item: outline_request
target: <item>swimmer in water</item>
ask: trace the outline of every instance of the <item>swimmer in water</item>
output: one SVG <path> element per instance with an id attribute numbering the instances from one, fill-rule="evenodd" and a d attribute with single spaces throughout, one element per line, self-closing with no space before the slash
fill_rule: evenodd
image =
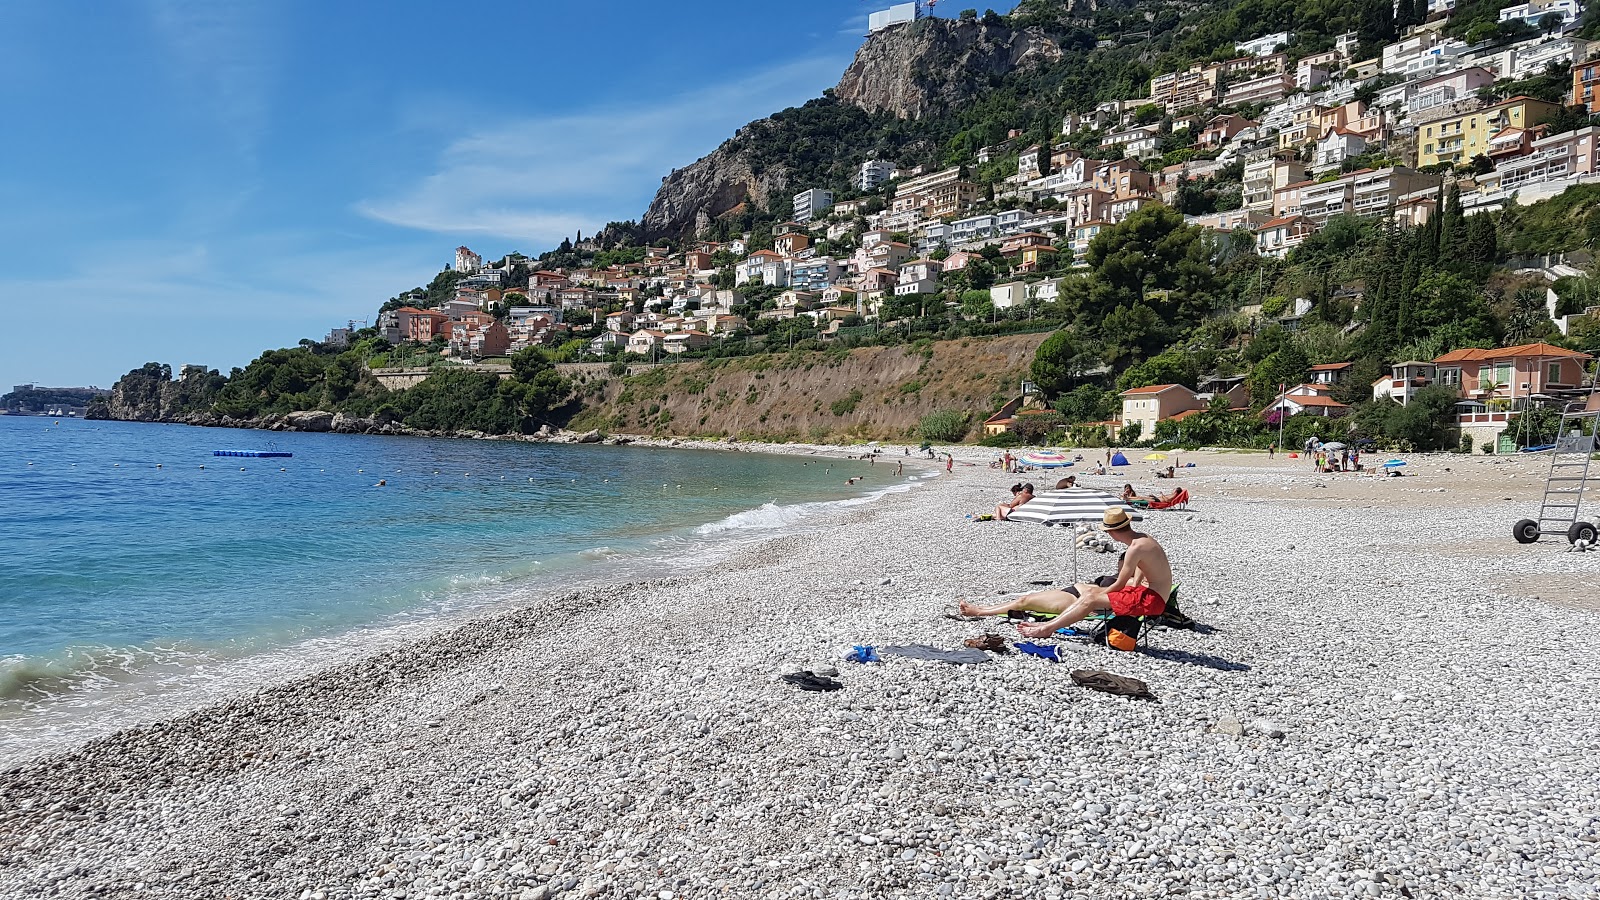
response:
<path id="1" fill-rule="evenodd" d="M 387 485 L 386 479 L 379 479 L 381 480 L 374 485 L 376 487 L 382 487 Z"/>

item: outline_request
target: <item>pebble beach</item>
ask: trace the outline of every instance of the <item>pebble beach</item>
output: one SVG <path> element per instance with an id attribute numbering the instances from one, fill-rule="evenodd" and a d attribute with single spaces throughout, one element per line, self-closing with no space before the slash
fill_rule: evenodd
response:
<path id="1" fill-rule="evenodd" d="M 1205 628 L 1155 631 L 1134 654 L 1064 638 L 1060 664 L 1014 652 L 968 667 L 892 657 L 867 665 L 843 660 L 853 645 L 927 644 L 951 649 L 984 632 L 1017 639 L 1008 622 L 952 620 L 955 603 L 1070 580 L 1073 557 L 1068 529 L 967 519 L 991 509 L 1017 477 L 986 467 L 994 452 L 965 450 L 954 469 L 867 505 L 834 508 L 700 572 L 528 598 L 523 606 L 178 718 L 123 732 L 0 773 L 0 896 L 260 898 L 614 898 L 1599 897 L 1600 876 L 1600 553 L 1571 553 L 1564 538 L 1516 545 L 1510 525 L 1536 511 L 1543 459 L 1411 456 L 1402 479 L 1316 474 L 1300 462 L 1256 454 L 1183 454 L 1190 509 L 1147 513 L 1141 527 L 1168 547 L 1185 611 Z M 1072 669 L 1098 669 L 1146 681 L 1156 703 L 1077 688 Z M 1139 461 L 1125 474 L 1083 479 L 1089 487 L 1167 488 Z M 837 674 L 842 691 L 804 693 L 779 678 L 799 670 Z M 1084 551 L 1076 563 L 1085 578 L 1114 571 L 1115 556 Z M 874 467 L 885 487 L 900 449 Z M 1025 476 L 1045 487 L 1057 472 Z"/>

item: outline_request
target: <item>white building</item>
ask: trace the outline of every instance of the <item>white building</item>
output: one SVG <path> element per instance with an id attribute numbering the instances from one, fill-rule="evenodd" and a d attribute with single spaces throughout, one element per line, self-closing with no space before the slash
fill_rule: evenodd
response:
<path id="1" fill-rule="evenodd" d="M 1292 38 L 1292 32 L 1278 32 L 1261 36 L 1250 40 L 1236 43 L 1236 49 L 1242 54 L 1259 57 L 1272 55 L 1280 47 L 1288 44 Z"/>
<path id="2" fill-rule="evenodd" d="M 1147 125 L 1113 132 L 1101 138 L 1100 147 L 1108 148 L 1121 144 L 1125 155 L 1140 158 L 1158 153 L 1161 145 L 1159 125 Z"/>
<path id="3" fill-rule="evenodd" d="M 834 194 L 830 191 L 818 188 L 812 188 L 795 195 L 793 200 L 794 210 L 794 222 L 803 224 L 809 222 L 833 206 Z"/>
<path id="4" fill-rule="evenodd" d="M 895 5 L 887 9 L 874 12 L 869 15 L 869 33 L 874 33 L 893 26 L 913 21 L 919 16 L 920 4 L 915 2 L 908 2 Z"/>
<path id="5" fill-rule="evenodd" d="M 855 185 L 859 191 L 866 192 L 871 191 L 892 178 L 895 170 L 893 163 L 882 160 L 868 160 L 862 163 L 856 178 Z"/>
<path id="6" fill-rule="evenodd" d="M 1025 282 L 1015 281 L 996 285 L 990 288 L 991 302 L 996 309 L 1004 309 L 1016 307 L 1025 304 L 1028 298 L 1028 286 Z"/>
<path id="7" fill-rule="evenodd" d="M 482 267 L 482 257 L 465 246 L 460 246 L 455 251 L 454 271 L 470 275 L 476 273 L 478 269 Z"/>
<path id="8" fill-rule="evenodd" d="M 1315 153 L 1315 165 L 1318 170 L 1338 169 L 1345 160 L 1359 156 L 1366 151 L 1367 142 L 1362 136 L 1346 129 L 1335 127 L 1327 128 L 1317 142 Z"/>
<path id="9" fill-rule="evenodd" d="M 1583 12 L 1583 5 L 1575 0 L 1531 0 L 1529 2 L 1501 8 L 1499 15 L 1499 22 L 1522 21 L 1536 27 L 1544 16 L 1552 14 L 1560 16 L 1561 20 L 1560 29 L 1564 29 L 1578 20 Z"/>

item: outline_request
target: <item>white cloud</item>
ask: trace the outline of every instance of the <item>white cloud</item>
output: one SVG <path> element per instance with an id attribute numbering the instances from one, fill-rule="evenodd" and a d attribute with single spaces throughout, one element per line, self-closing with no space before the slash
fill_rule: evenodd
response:
<path id="1" fill-rule="evenodd" d="M 530 117 L 472 132 L 444 148 L 436 171 L 402 194 L 360 202 L 356 208 L 364 216 L 395 225 L 446 234 L 497 236 L 526 244 L 525 249 L 549 245 L 579 230 L 594 231 L 607 221 L 637 218 L 667 173 L 710 151 L 745 123 L 816 96 L 834 81 L 847 62 L 833 56 L 793 62 L 740 79 L 725 79 L 716 87 L 670 96 L 653 103 L 628 105 L 573 114 Z"/>

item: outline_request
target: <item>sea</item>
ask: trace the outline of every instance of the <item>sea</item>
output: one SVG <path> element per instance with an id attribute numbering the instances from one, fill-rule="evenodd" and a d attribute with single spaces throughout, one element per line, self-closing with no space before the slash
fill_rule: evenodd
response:
<path id="1" fill-rule="evenodd" d="M 129 726 L 151 722 L 363 655 L 457 622 L 586 584 L 687 572 L 783 530 L 803 529 L 828 508 L 869 502 L 884 491 L 909 490 L 922 475 L 910 468 L 896 477 L 893 456 L 867 461 L 808 456 L 637 447 L 250 431 L 0 415 L 0 769 Z M 294 454 L 288 458 L 218 458 L 216 450 L 270 450 Z"/>

